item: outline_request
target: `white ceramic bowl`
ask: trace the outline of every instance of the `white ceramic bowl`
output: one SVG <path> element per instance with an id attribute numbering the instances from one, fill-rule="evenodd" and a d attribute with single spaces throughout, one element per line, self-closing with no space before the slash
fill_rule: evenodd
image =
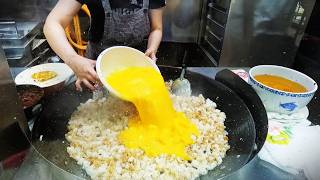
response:
<path id="1" fill-rule="evenodd" d="M 18 85 L 33 85 L 37 86 L 41 88 L 45 88 L 53 86 L 64 82 L 74 74 L 74 73 L 70 67 L 64 63 L 44 63 L 46 64 L 42 64 L 31 67 L 23 71 L 17 75 L 15 79 L 15 83 Z M 53 71 L 58 74 L 57 75 L 57 76 L 53 78 L 43 82 L 36 81 L 32 78 L 32 74 L 43 71 Z"/>
<path id="2" fill-rule="evenodd" d="M 130 47 L 122 46 L 115 46 L 107 49 L 100 53 L 100 54 L 97 59 L 96 66 L 96 70 L 99 78 L 102 83 L 107 89 L 110 93 L 122 99 L 125 99 L 117 92 L 107 83 L 106 78 L 112 73 L 119 70 L 129 67 L 152 67 L 159 72 L 161 72 L 160 71 L 154 61 L 150 58 L 140 51 Z"/>
<path id="3" fill-rule="evenodd" d="M 312 79 L 306 75 L 302 73 L 292 69 L 280 66 L 270 65 L 260 65 L 254 67 L 250 69 L 249 74 L 249 82 L 255 90 L 261 99 L 267 111 L 272 112 L 287 114 L 291 114 L 304 107 L 308 104 L 313 97 L 318 87 L 317 83 Z M 267 86 L 257 81 L 253 76 L 259 75 L 263 75 L 263 74 L 279 76 L 293 81 L 298 83 L 302 85 L 307 88 L 307 92 L 303 93 L 294 93 L 278 90 Z"/>

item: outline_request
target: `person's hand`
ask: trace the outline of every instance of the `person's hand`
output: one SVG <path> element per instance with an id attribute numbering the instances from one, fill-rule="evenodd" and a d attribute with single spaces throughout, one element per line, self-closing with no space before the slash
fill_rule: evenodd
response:
<path id="1" fill-rule="evenodd" d="M 79 58 L 75 59 L 69 63 L 68 64 L 74 72 L 77 77 L 76 84 L 75 82 L 77 90 L 81 91 L 82 90 L 82 86 L 81 85 L 83 84 L 91 90 L 95 90 L 95 84 L 99 81 L 98 78 L 96 71 L 94 69 L 96 62 L 96 61 L 83 57 L 80 56 Z"/>
<path id="2" fill-rule="evenodd" d="M 155 63 L 157 59 L 156 54 L 157 50 L 150 48 L 148 48 L 145 53 L 145 55 L 149 57 L 150 57 Z"/>

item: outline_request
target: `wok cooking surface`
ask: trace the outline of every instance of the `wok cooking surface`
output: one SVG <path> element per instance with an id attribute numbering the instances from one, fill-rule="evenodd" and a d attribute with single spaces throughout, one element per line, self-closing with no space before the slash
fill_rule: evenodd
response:
<path id="1" fill-rule="evenodd" d="M 199 74 L 187 71 L 185 77 L 190 81 L 193 95 L 203 94 L 204 98 L 209 98 L 217 103 L 217 108 L 224 112 L 226 116 L 225 124 L 228 135 L 230 148 L 221 165 L 212 170 L 207 175 L 200 177 L 214 179 L 225 177 L 243 167 L 248 161 L 254 149 L 255 144 L 256 132 L 254 122 L 250 112 L 245 103 L 231 90 L 220 82 L 214 80 Z M 66 175 L 75 176 L 87 179 L 89 178 L 79 165 L 76 164 L 76 161 L 70 158 L 66 150 L 68 144 L 64 136 L 67 132 L 67 124 L 70 117 L 80 103 L 86 102 L 93 95 L 89 92 L 77 92 L 73 84 L 64 89 L 63 91 L 45 98 L 44 100 L 43 111 L 40 117 L 36 123 L 32 134 L 33 140 L 33 144 L 38 151 L 48 160 L 52 162 L 58 169 L 66 171 Z M 179 68 L 165 67 L 160 67 L 161 72 L 166 80 L 175 79 L 179 77 L 181 71 Z M 42 141 L 39 140 L 41 135 Z"/>

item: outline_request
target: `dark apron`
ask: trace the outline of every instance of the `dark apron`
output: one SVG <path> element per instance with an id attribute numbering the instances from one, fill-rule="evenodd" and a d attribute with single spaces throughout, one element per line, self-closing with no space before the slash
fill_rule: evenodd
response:
<path id="1" fill-rule="evenodd" d="M 150 32 L 150 25 L 148 13 L 149 4 L 149 0 L 143 0 L 143 7 L 140 9 L 133 12 L 129 14 L 123 14 L 119 11 L 113 10 L 111 8 L 109 0 L 102 0 L 102 4 L 105 11 L 105 16 L 104 31 L 103 36 L 101 40 L 97 42 L 89 42 L 87 48 L 86 53 L 86 57 L 92 59 L 96 59 L 99 54 L 104 50 L 109 47 L 116 46 L 120 46 L 141 47 L 144 39 Z"/>

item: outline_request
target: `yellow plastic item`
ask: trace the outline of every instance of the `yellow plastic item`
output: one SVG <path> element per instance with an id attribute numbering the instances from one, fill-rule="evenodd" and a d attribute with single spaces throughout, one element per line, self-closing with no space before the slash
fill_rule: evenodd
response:
<path id="1" fill-rule="evenodd" d="M 77 49 L 78 49 L 78 54 L 82 56 L 84 56 L 85 51 L 87 46 L 87 42 L 83 41 L 81 35 L 81 31 L 79 17 L 77 14 L 73 19 L 74 36 L 73 36 L 72 35 L 72 33 L 70 25 L 65 28 L 65 30 L 67 38 L 71 45 Z M 91 15 L 89 10 L 86 4 L 81 7 L 81 10 L 85 12 L 90 19 L 91 17 Z M 72 38 L 72 37 L 75 39 L 74 41 Z"/>

